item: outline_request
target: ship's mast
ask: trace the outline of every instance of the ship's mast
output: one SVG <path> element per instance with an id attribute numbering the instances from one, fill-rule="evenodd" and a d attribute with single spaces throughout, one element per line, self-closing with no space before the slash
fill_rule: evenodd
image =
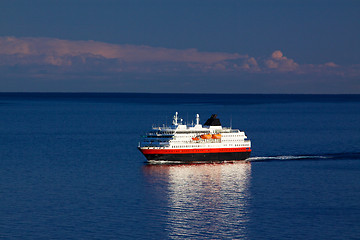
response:
<path id="1" fill-rule="evenodd" d="M 177 120 L 178 122 L 178 112 L 176 112 L 173 118 L 173 125 L 177 126 L 178 125 Z"/>

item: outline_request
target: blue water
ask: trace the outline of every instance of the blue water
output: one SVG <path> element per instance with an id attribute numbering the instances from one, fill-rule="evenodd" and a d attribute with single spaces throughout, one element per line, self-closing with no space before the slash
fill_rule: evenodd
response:
<path id="1" fill-rule="evenodd" d="M 360 239 L 360 95 L 228 95 L 164 94 L 19 94 L 0 93 L 0 238 L 5 239 L 355 239 Z M 252 158 L 247 162 L 234 163 L 171 165 L 147 165 L 144 158 L 136 148 L 141 135 L 155 124 L 170 123 L 175 110 L 179 112 L 185 121 L 191 122 L 198 112 L 203 123 L 212 113 L 217 113 L 223 125 L 244 130 L 252 142 Z"/>

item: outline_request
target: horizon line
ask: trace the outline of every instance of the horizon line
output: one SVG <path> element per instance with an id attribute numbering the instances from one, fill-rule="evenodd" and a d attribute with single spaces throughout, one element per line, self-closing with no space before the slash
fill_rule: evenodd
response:
<path id="1" fill-rule="evenodd" d="M 151 94 L 158 94 L 164 94 L 185 95 L 319 95 L 317 96 L 324 95 L 328 95 L 332 96 L 339 95 L 360 95 L 360 93 L 210 93 L 212 92 L 206 93 L 189 93 L 167 92 L 108 92 L 76 91 L 14 91 L 4 92 L 0 91 L 0 94 Z"/>

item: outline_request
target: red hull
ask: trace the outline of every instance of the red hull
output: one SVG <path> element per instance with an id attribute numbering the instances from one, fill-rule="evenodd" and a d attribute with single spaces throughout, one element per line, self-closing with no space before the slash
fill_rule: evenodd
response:
<path id="1" fill-rule="evenodd" d="M 148 160 L 186 161 L 213 161 L 240 160 L 244 160 L 250 157 L 251 149 L 249 148 L 213 148 L 191 149 L 144 149 L 138 148 L 144 155 Z"/>

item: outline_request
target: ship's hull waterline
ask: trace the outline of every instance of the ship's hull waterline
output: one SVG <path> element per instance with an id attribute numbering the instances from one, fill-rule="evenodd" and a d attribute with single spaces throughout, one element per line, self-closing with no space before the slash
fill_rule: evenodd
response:
<path id="1" fill-rule="evenodd" d="M 238 152 L 234 151 L 235 152 L 213 152 L 191 153 L 166 153 L 162 154 L 158 152 L 159 153 L 149 153 L 143 152 L 140 148 L 139 150 L 141 151 L 148 161 L 165 161 L 188 162 L 201 162 L 224 161 L 240 161 L 245 160 L 250 157 L 251 150 L 242 151 Z"/>

